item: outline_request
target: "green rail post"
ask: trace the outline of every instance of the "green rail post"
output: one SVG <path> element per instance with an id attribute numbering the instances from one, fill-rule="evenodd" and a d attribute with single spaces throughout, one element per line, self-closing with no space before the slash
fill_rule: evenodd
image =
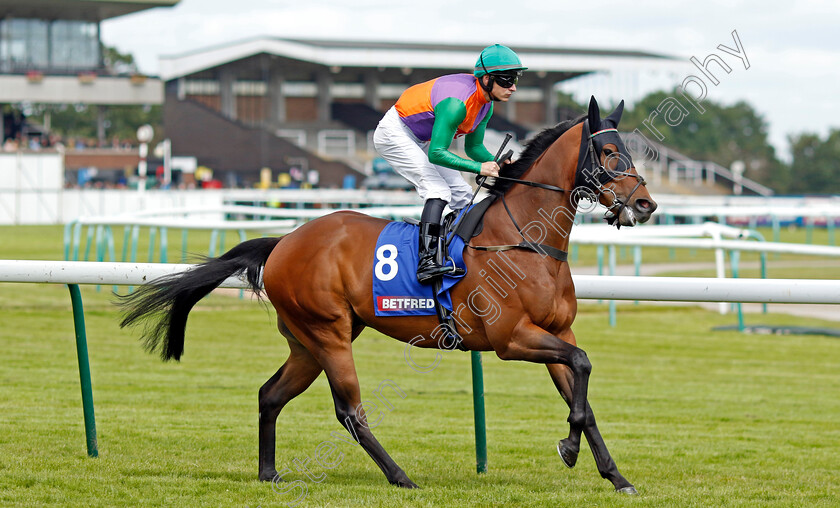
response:
<path id="1" fill-rule="evenodd" d="M 665 222 L 666 225 L 673 225 L 676 223 L 675 218 L 673 215 L 666 215 Z M 674 248 L 670 248 L 669 251 L 669 257 L 672 261 L 676 259 L 676 252 Z"/>
<path id="2" fill-rule="evenodd" d="M 138 225 L 133 225 L 131 232 L 131 256 L 130 261 L 133 263 L 137 261 L 137 254 L 139 239 L 139 229 L 140 229 Z"/>
<path id="3" fill-rule="evenodd" d="M 149 227 L 149 247 L 148 262 L 153 264 L 154 260 L 155 243 L 156 239 L 157 227 Z"/>
<path id="4" fill-rule="evenodd" d="M 486 434 L 485 411 L 484 396 L 483 373 L 481 353 L 477 351 L 471 351 L 472 376 L 474 411 L 477 473 L 487 473 L 487 453 Z"/>
<path id="5" fill-rule="evenodd" d="M 70 258 L 70 252 L 72 241 L 72 230 L 73 226 L 76 221 L 75 220 L 69 222 L 65 224 L 64 231 L 64 260 L 69 262 Z"/>
<path id="6" fill-rule="evenodd" d="M 733 278 L 739 278 L 739 265 L 740 251 L 734 249 L 730 251 L 730 261 Z M 744 318 L 742 308 L 742 304 L 739 302 L 735 302 L 735 309 L 737 310 L 738 324 L 738 328 L 740 332 L 744 332 L 745 328 Z"/>
<path id="7" fill-rule="evenodd" d="M 98 451 L 90 370 L 87 346 L 83 307 L 81 295 L 77 284 L 67 284 L 70 292 L 73 312 L 76 342 L 84 417 L 87 448 L 87 452 L 90 457 L 98 457 Z"/>
<path id="8" fill-rule="evenodd" d="M 609 245 L 608 250 L 609 264 L 608 268 L 609 272 L 609 276 L 614 276 L 616 268 L 616 245 Z M 617 309 L 615 300 L 608 300 L 609 314 L 609 323 L 610 327 L 617 327 Z"/>
<path id="9" fill-rule="evenodd" d="M 73 234 L 72 261 L 78 261 L 79 257 L 79 249 L 80 237 L 82 225 L 80 222 L 76 221 L 73 228 Z"/>
<path id="10" fill-rule="evenodd" d="M 85 250 L 84 257 L 83 261 L 89 261 L 90 252 L 94 237 L 94 225 L 89 225 L 87 231 L 87 237 Z"/>
<path id="11" fill-rule="evenodd" d="M 597 262 L 598 272 L 598 276 L 603 275 L 604 255 L 604 249 L 603 245 L 598 245 L 596 249 Z"/>
<path id="12" fill-rule="evenodd" d="M 634 260 L 635 276 L 641 276 L 642 252 L 642 247 L 638 245 L 634 247 Z M 637 299 L 634 303 L 636 305 L 640 304 Z"/>
<path id="13" fill-rule="evenodd" d="M 767 253 L 764 251 L 760 251 L 760 275 L 762 279 L 767 279 Z M 749 229 L 746 234 L 747 238 L 753 238 L 760 242 L 766 241 L 761 233 L 754 229 Z M 762 303 L 762 312 L 766 314 L 768 311 L 767 307 L 767 303 Z"/>
<path id="14" fill-rule="evenodd" d="M 162 263 L 168 263 L 168 231 L 166 227 L 160 227 L 160 256 L 159 261 Z"/>
<path id="15" fill-rule="evenodd" d="M 184 228 L 182 231 L 182 239 L 181 246 L 182 244 L 181 253 L 181 263 L 185 263 L 187 259 L 188 241 L 188 228 Z"/>
<path id="16" fill-rule="evenodd" d="M 130 240 L 131 228 L 128 226 L 124 226 L 124 234 L 122 250 L 122 254 L 121 261 L 126 263 L 128 259 L 128 251 Z"/>
<path id="17" fill-rule="evenodd" d="M 208 252 L 208 257 L 215 257 L 217 240 L 218 236 L 218 229 L 213 229 L 211 233 L 210 244 Z"/>

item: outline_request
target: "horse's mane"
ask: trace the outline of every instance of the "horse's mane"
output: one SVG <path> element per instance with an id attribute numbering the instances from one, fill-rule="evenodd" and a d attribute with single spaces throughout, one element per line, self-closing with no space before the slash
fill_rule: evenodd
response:
<path id="1" fill-rule="evenodd" d="M 553 127 L 546 128 L 528 141 L 519 158 L 512 164 L 503 166 L 500 172 L 500 176 L 512 178 L 520 178 L 541 154 L 547 150 L 549 146 L 563 134 L 571 128 L 584 120 L 587 115 L 582 116 L 562 122 Z M 515 183 L 510 181 L 500 180 L 496 180 L 494 184 L 489 188 L 490 193 L 495 194 L 503 194 Z"/>

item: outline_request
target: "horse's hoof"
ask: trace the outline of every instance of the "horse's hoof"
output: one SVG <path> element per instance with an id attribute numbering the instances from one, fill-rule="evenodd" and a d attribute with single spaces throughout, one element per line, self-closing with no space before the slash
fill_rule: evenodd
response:
<path id="1" fill-rule="evenodd" d="M 618 489 L 616 489 L 616 492 L 623 494 L 630 495 L 638 495 L 638 493 L 634 486 L 631 485 L 629 486 Z"/>
<path id="2" fill-rule="evenodd" d="M 406 477 L 404 479 L 393 482 L 393 485 L 395 485 L 401 488 L 416 489 L 420 487 L 417 485 L 412 481 Z"/>
<path id="3" fill-rule="evenodd" d="M 569 468 L 573 468 L 575 466 L 578 455 L 578 451 L 573 451 L 568 444 L 568 439 L 563 439 L 558 442 L 557 447 L 557 451 L 565 465 Z"/>

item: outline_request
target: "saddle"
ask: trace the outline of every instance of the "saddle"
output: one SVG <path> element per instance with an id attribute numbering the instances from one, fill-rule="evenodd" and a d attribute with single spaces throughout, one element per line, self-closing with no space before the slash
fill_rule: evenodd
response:
<path id="1" fill-rule="evenodd" d="M 483 217 L 489 207 L 496 199 L 497 195 L 490 195 L 478 203 L 467 208 L 460 215 L 453 211 L 445 216 L 442 226 L 442 241 L 437 253 L 437 262 L 444 265 L 450 257 L 449 252 L 449 246 L 454 236 L 459 236 L 467 245 L 471 238 L 480 234 L 483 229 Z M 439 322 L 447 333 L 446 343 L 453 344 L 452 348 L 467 351 L 463 345 L 454 320 L 451 315 L 451 311 L 442 305 L 437 296 L 440 291 L 443 279 L 439 277 L 433 281 L 433 295 L 436 313 Z M 411 218 L 404 218 L 405 222 L 414 225 L 420 225 L 418 220 Z"/>
<path id="2" fill-rule="evenodd" d="M 492 193 L 483 200 L 463 210 L 460 214 L 452 212 L 445 217 L 442 227 L 442 241 L 437 254 L 437 263 L 444 265 L 450 261 L 449 247 L 454 237 L 462 238 L 465 246 L 476 250 L 493 251 L 502 251 L 514 249 L 525 249 L 566 262 L 568 253 L 551 246 L 530 241 L 523 236 L 522 241 L 517 244 L 492 246 L 474 246 L 469 243 L 472 238 L 480 234 L 483 229 L 483 219 L 486 212 L 497 199 L 501 198 L 504 204 L 504 197 L 498 194 Z M 447 340 L 453 347 L 463 351 L 468 351 L 462 344 L 460 336 L 457 332 L 455 321 L 451 316 L 451 311 L 441 304 L 437 296 L 442 286 L 442 278 L 438 277 L 433 281 L 435 310 L 439 322 L 447 333 Z M 416 219 L 404 218 L 405 222 L 415 225 L 420 224 Z M 505 207 L 512 221 L 521 234 L 521 230 L 507 209 L 506 202 Z"/>
<path id="3" fill-rule="evenodd" d="M 521 229 L 513 217 L 502 194 L 492 193 L 476 204 L 471 204 L 459 213 L 452 212 L 445 217 L 442 227 L 442 241 L 437 253 L 437 263 L 443 265 L 450 259 L 448 248 L 454 237 L 460 237 L 466 246 L 477 250 L 494 251 L 501 251 L 520 248 L 530 250 L 566 262 L 568 253 L 550 246 L 529 241 L 523 234 Z M 490 206 L 500 197 L 509 216 L 524 241 L 517 244 L 496 246 L 473 246 L 469 244 L 470 240 L 482 232 L 484 215 Z M 468 351 L 463 345 L 450 310 L 442 306 L 437 296 L 442 286 L 442 277 L 433 280 L 435 310 L 439 322 L 446 332 L 448 338 L 453 347 L 463 351 Z M 513 149 L 501 155 L 512 135 L 507 134 L 494 159 L 500 165 L 513 156 Z M 496 178 L 534 186 L 539 186 L 565 192 L 565 190 L 541 184 L 500 176 Z M 484 182 L 486 178 L 476 176 L 476 182 L 479 187 L 473 197 L 474 199 L 481 187 L 489 188 Z M 406 218 L 405 221 L 411 224 L 420 225 L 416 219 Z"/>

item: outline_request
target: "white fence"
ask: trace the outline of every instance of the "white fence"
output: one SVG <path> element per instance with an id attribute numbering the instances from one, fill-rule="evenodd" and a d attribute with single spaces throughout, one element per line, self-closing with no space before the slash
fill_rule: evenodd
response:
<path id="1" fill-rule="evenodd" d="M 772 280 L 768 279 L 738 280 L 645 277 L 575 276 L 574 281 L 578 298 L 603 299 L 706 302 L 711 301 L 730 301 L 768 303 L 817 303 L 840 304 L 840 286 L 834 281 L 806 280 Z M 92 387 L 81 296 L 77 284 L 112 285 L 140 285 L 161 276 L 186 270 L 195 265 L 177 264 L 157 264 L 0 260 L 0 282 L 69 284 L 74 321 L 88 456 L 96 457 L 99 453 L 95 422 Z M 481 377 L 480 353 L 473 351 L 473 378 Z M 246 282 L 237 278 L 230 278 L 222 283 L 222 287 L 246 288 Z M 476 422 L 484 420 L 483 405 L 475 404 Z M 483 392 L 474 392 L 475 401 L 483 399 Z"/>
<path id="2" fill-rule="evenodd" d="M 837 281 L 796 279 L 737 279 L 615 276 L 594 276 L 578 275 L 573 276 L 577 297 L 586 299 L 700 302 L 789 303 L 814 304 L 840 304 L 840 285 Z M 140 285 L 161 276 L 179 272 L 190 268 L 195 265 L 181 264 L 79 262 L 7 260 L 0 260 L 0 282 L 114 285 Z M 237 278 L 229 278 L 220 286 L 230 288 L 247 288 L 245 281 Z"/>
<path id="3" fill-rule="evenodd" d="M 299 190 L 261 190 L 231 189 L 213 190 L 209 189 L 193 190 L 147 190 L 142 197 L 135 191 L 108 189 L 99 190 L 93 189 L 31 188 L 16 189 L 7 188 L 0 184 L 0 224 L 66 224 L 80 217 L 125 215 L 145 211 L 153 211 L 192 208 L 210 208 L 236 204 L 265 205 L 285 204 L 318 206 L 321 214 L 327 213 L 334 208 L 381 206 L 422 205 L 422 201 L 415 193 L 401 192 L 329 189 Z"/>

